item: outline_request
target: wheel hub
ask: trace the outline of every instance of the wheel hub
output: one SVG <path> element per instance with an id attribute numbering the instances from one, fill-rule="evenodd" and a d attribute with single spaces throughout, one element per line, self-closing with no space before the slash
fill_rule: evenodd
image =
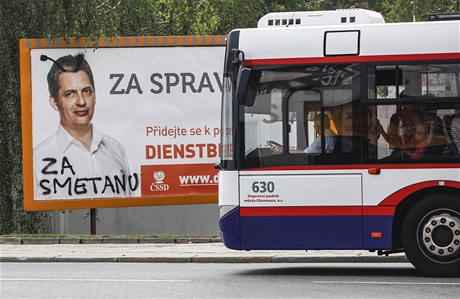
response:
<path id="1" fill-rule="evenodd" d="M 460 247 L 460 220 L 450 214 L 444 213 L 446 214 L 435 215 L 428 220 L 423 227 L 423 230 L 421 243 L 426 247 L 427 251 L 433 255 L 440 257 L 447 257 L 457 253 Z"/>

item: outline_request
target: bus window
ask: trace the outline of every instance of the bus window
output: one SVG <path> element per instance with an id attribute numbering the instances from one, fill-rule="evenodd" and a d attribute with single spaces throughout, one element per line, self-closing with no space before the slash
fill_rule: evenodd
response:
<path id="1" fill-rule="evenodd" d="M 405 100 L 423 96 L 439 99 L 459 96 L 460 83 L 459 79 L 460 69 L 460 64 L 410 64 L 405 65 L 389 65 L 368 67 L 368 97 L 370 100 L 379 99 L 400 99 Z"/>
<path id="2" fill-rule="evenodd" d="M 396 98 L 402 85 L 400 80 L 401 78 L 400 70 L 395 66 L 392 65 L 388 66 L 377 66 L 368 68 L 368 99 L 377 99 Z"/>
<path id="3" fill-rule="evenodd" d="M 405 65 L 401 66 L 403 77 L 403 82 L 406 87 L 407 95 L 413 97 L 424 96 L 439 99 L 450 97 L 458 97 L 459 77 L 460 65 L 456 64 L 425 64 L 423 65 Z"/>
<path id="4" fill-rule="evenodd" d="M 452 103 L 435 104 L 431 103 L 413 103 L 404 105 L 370 105 L 366 108 L 369 137 L 368 155 L 370 162 L 378 161 L 396 163 L 431 162 L 441 162 L 447 160 L 458 159 L 452 139 L 450 136 L 445 123 L 448 118 L 455 113 Z"/>
<path id="5" fill-rule="evenodd" d="M 289 127 L 288 131 L 289 137 L 289 153 L 293 154 L 296 153 L 305 153 L 304 150 L 313 144 L 319 133 L 318 128 L 316 130 L 314 121 L 316 116 L 320 113 L 320 94 L 316 91 L 297 91 L 292 94 L 288 102 L 289 116 Z M 319 151 L 313 153 L 318 154 L 321 152 Z"/>
<path id="6" fill-rule="evenodd" d="M 281 88 L 266 86 L 261 86 L 257 93 L 253 106 L 245 106 L 244 123 L 244 128 L 245 143 L 244 141 L 246 159 L 266 157 L 277 154 L 271 150 L 272 144 L 282 144 L 282 129 L 283 129 L 281 109 L 282 101 L 285 91 Z"/>
<path id="7" fill-rule="evenodd" d="M 273 68 L 269 70 L 260 70 L 257 79 L 254 103 L 252 106 L 244 106 L 244 147 L 246 160 L 257 159 L 261 160 L 267 159 L 264 164 L 272 157 L 277 157 L 268 164 L 285 163 L 295 164 L 354 163 L 360 160 L 360 127 L 359 114 L 360 108 L 359 101 L 360 97 L 359 68 L 357 64 L 344 65 L 336 64 L 334 65 L 301 65 L 293 67 Z M 337 155 L 338 160 L 333 160 L 329 157 L 316 157 L 324 154 L 349 153 L 357 152 L 356 159 L 348 157 Z M 298 156 L 297 158 L 285 156 L 286 154 Z"/>
<path id="8" fill-rule="evenodd" d="M 447 63 L 427 64 L 409 64 L 374 66 L 368 68 L 368 101 L 377 100 L 385 101 L 390 100 L 386 103 L 381 101 L 379 105 L 368 105 L 366 110 L 369 143 L 367 148 L 370 161 L 380 160 L 384 161 L 415 162 L 412 160 L 435 161 L 441 161 L 458 157 L 457 151 L 454 145 L 455 139 L 448 125 L 450 119 L 455 112 L 451 101 L 458 98 L 460 87 L 460 64 Z"/>

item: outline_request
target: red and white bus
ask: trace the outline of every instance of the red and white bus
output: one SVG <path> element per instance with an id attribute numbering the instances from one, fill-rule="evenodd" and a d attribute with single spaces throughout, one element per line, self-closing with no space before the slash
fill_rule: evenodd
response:
<path id="1" fill-rule="evenodd" d="M 380 13 L 358 9 L 333 11 L 276 13 L 268 14 L 259 21 L 258 28 L 233 30 L 228 36 L 224 75 L 224 90 L 222 107 L 221 156 L 219 178 L 220 231 L 226 247 L 239 250 L 276 249 L 302 250 L 315 249 L 363 249 L 385 254 L 403 251 L 418 270 L 427 275 L 442 276 L 458 276 L 460 272 L 460 23 L 453 16 L 437 15 L 430 18 L 442 21 L 385 24 Z"/>

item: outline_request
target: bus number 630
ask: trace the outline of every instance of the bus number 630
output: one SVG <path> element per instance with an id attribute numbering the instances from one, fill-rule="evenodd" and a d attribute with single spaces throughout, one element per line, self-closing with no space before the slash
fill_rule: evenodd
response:
<path id="1" fill-rule="evenodd" d="M 264 193 L 268 192 L 269 193 L 273 193 L 275 188 L 274 182 L 270 181 L 266 182 L 264 181 L 254 181 L 252 185 L 252 191 L 255 193 Z"/>

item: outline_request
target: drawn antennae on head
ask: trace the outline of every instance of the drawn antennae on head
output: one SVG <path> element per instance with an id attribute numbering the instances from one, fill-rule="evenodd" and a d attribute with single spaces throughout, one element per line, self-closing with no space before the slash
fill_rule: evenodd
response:
<path id="1" fill-rule="evenodd" d="M 45 61 L 49 60 L 56 64 L 63 72 L 64 72 L 68 71 L 65 69 L 55 60 L 46 55 L 41 55 L 40 58 L 41 61 Z"/>
<path id="2" fill-rule="evenodd" d="M 76 60 L 76 66 L 74 71 L 76 72 L 80 70 L 79 69 L 84 59 L 84 55 L 82 54 L 77 54 L 75 58 Z"/>
<path id="3" fill-rule="evenodd" d="M 55 60 L 50 57 L 46 55 L 41 55 L 40 58 L 41 61 L 45 61 L 49 60 L 53 62 L 55 64 L 64 72 L 78 72 L 82 63 L 84 59 L 84 55 L 82 54 L 78 54 L 75 56 L 76 64 L 75 69 L 72 70 L 66 69 Z"/>

